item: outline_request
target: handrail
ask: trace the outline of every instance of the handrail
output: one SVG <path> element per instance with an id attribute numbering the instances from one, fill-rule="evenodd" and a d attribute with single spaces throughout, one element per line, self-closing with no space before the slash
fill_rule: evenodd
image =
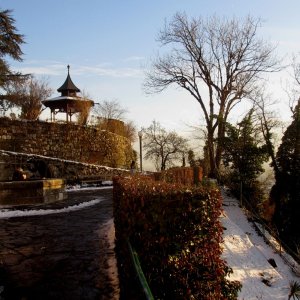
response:
<path id="1" fill-rule="evenodd" d="M 144 274 L 142 269 L 140 263 L 137 252 L 133 249 L 129 241 L 126 242 L 128 242 L 128 246 L 136 273 L 137 273 L 139 281 L 143 289 L 143 291 L 147 300 L 154 300 L 154 298 L 150 288 Z"/>

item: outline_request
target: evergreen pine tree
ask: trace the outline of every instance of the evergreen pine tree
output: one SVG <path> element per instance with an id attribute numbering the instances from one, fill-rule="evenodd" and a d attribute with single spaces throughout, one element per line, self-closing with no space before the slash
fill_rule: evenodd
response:
<path id="1" fill-rule="evenodd" d="M 2 86 L 12 73 L 7 62 L 5 61 L 4 56 L 8 56 L 15 60 L 22 61 L 21 55 L 23 54 L 21 50 L 20 45 L 24 43 L 23 35 L 17 33 L 17 29 L 14 25 L 15 21 L 11 16 L 11 10 L 0 10 L 0 86 Z"/>
<path id="2" fill-rule="evenodd" d="M 250 185 L 264 169 L 262 167 L 263 162 L 267 161 L 268 156 L 264 145 L 260 146 L 260 141 L 255 133 L 254 126 L 252 120 L 252 109 L 236 127 L 228 123 L 227 122 L 226 131 L 226 136 L 223 142 L 225 150 L 223 156 L 223 161 L 225 166 L 230 166 L 236 176 L 246 185 Z"/>
<path id="3" fill-rule="evenodd" d="M 261 165 L 268 160 L 267 147 L 261 144 L 258 133 L 256 134 L 255 126 L 253 124 L 252 117 L 253 111 L 251 110 L 240 123 L 236 126 L 227 123 L 226 128 L 226 135 L 223 141 L 224 152 L 223 155 L 223 162 L 225 167 L 229 167 L 231 171 L 226 179 L 233 193 L 240 198 L 242 194 L 247 197 L 248 201 L 250 201 L 252 207 L 258 208 L 258 204 L 263 201 L 263 193 L 256 179 L 264 170 Z"/>
<path id="4" fill-rule="evenodd" d="M 20 73 L 16 74 L 12 72 L 6 58 L 9 57 L 13 59 L 18 61 L 22 61 L 22 51 L 19 45 L 24 44 L 23 35 L 19 34 L 15 26 L 14 27 L 15 20 L 11 16 L 11 10 L 0 10 L 0 111 L 2 110 L 4 113 L 10 108 L 14 106 L 13 102 L 11 100 L 11 96 L 7 92 L 7 87 L 13 82 L 19 81 L 23 77 Z"/>
<path id="5" fill-rule="evenodd" d="M 286 130 L 283 136 L 281 145 L 280 145 L 276 156 L 276 160 L 278 165 L 278 171 L 276 174 L 276 182 L 271 191 L 271 199 L 276 202 L 276 207 L 274 217 L 274 221 L 282 237 L 288 240 L 299 243 L 300 241 L 300 235 L 298 227 L 300 216 L 300 98 L 293 112 L 293 120 Z"/>

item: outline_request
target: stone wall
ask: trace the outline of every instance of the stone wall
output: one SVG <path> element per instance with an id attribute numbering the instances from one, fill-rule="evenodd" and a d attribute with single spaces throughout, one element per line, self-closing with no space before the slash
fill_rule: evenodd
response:
<path id="1" fill-rule="evenodd" d="M 111 180 L 113 176 L 128 175 L 129 171 L 128 169 L 114 168 L 109 167 L 66 160 L 31 154 L 11 152 L 10 151 L 0 150 L 0 182 L 12 180 L 12 176 L 16 167 L 21 167 L 26 172 L 29 168 L 32 161 L 40 161 L 44 162 L 49 170 L 50 176 L 45 176 L 52 178 L 61 178 L 65 179 L 67 183 L 74 183 L 90 179 L 96 179 Z M 30 172 L 27 177 L 30 178 Z"/>
<path id="2" fill-rule="evenodd" d="M 63 200 L 67 198 L 67 194 L 65 190 L 65 185 L 64 180 L 60 179 L 48 179 L 46 180 L 22 181 L 4 182 L 0 182 L 0 205 L 16 205 L 45 203 L 49 203 Z"/>
<path id="3" fill-rule="evenodd" d="M 0 150 L 2 150 L 47 156 L 99 165 L 103 165 L 115 168 L 129 168 L 131 161 L 134 160 L 134 152 L 128 139 L 122 136 L 103 130 L 87 126 L 82 126 L 69 123 L 62 124 L 37 121 L 29 121 L 13 120 L 4 117 L 0 119 Z"/>

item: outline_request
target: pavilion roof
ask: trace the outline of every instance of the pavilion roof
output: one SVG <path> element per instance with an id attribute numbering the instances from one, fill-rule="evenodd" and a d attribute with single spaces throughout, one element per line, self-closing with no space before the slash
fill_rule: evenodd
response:
<path id="1" fill-rule="evenodd" d="M 57 91 L 62 93 L 66 91 L 76 92 L 80 92 L 80 89 L 76 87 L 72 80 L 71 79 L 69 72 L 70 67 L 68 64 L 68 73 L 67 77 L 65 81 L 61 87 L 57 89 Z"/>

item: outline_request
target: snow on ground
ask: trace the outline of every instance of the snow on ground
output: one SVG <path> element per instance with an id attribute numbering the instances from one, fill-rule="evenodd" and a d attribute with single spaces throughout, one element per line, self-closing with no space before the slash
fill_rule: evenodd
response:
<path id="1" fill-rule="evenodd" d="M 225 229 L 223 234 L 224 242 L 223 258 L 233 270 L 233 274 L 228 278 L 231 280 L 237 280 L 241 282 L 243 286 L 238 299 L 243 300 L 261 299 L 265 300 L 274 299 L 288 299 L 289 289 L 289 283 L 292 281 L 300 282 L 300 278 L 296 276 L 284 262 L 282 258 L 267 244 L 262 237 L 258 235 L 253 226 L 248 221 L 246 216 L 243 211 L 239 206 L 237 200 L 228 196 L 223 190 L 223 206 L 224 212 L 221 220 L 222 224 Z M 277 267 L 274 269 L 268 261 L 270 259 L 274 259 L 276 263 Z"/>
<path id="2" fill-rule="evenodd" d="M 33 216 L 40 215 L 56 214 L 70 212 L 79 210 L 91 206 L 95 205 L 103 201 L 103 197 L 98 197 L 90 201 L 88 201 L 74 205 L 70 205 L 70 206 L 58 209 L 25 209 L 21 210 L 15 209 L 11 209 L 4 205 L 0 207 L 0 219 L 5 219 L 15 217 Z M 80 187 L 79 185 L 67 186 L 67 191 L 93 190 L 106 189 L 112 189 L 112 186 L 108 186 L 96 187 L 92 186 Z M 106 184 L 111 184 L 111 181 L 107 181 Z"/>
<path id="3" fill-rule="evenodd" d="M 70 191 L 78 191 L 82 190 L 86 191 L 91 190 L 111 189 L 114 187 L 111 185 L 103 186 L 99 186 L 83 185 L 71 185 L 66 187 L 67 192 Z"/>
<path id="4" fill-rule="evenodd" d="M 68 212 L 80 210 L 87 207 L 95 205 L 103 201 L 103 199 L 99 197 L 99 198 L 93 200 L 70 206 L 58 209 L 40 209 L 20 210 L 14 210 L 6 209 L 4 208 L 0 209 L 0 219 L 5 219 L 15 217 L 33 216 L 40 215 L 46 215 L 53 214 L 66 213 Z"/>

